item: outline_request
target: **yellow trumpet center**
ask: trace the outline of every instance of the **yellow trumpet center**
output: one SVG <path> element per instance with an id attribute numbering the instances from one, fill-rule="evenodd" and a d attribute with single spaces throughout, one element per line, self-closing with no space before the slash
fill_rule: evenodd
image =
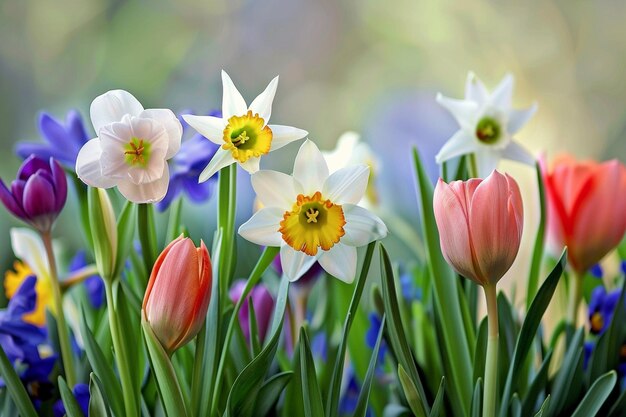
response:
<path id="1" fill-rule="evenodd" d="M 124 147 L 125 162 L 129 165 L 132 166 L 138 165 L 142 167 L 146 166 L 149 160 L 151 152 L 151 144 L 143 139 L 132 137 L 128 143 Z"/>
<path id="2" fill-rule="evenodd" d="M 298 195 L 297 200 L 291 211 L 286 211 L 281 222 L 279 231 L 282 235 L 283 240 L 294 249 L 312 256 L 316 255 L 319 248 L 326 251 L 334 246 L 346 232 L 343 227 L 346 223 L 342 206 L 323 199 L 320 191 L 310 196 Z"/>
<path id="3" fill-rule="evenodd" d="M 221 146 L 224 150 L 230 150 L 233 157 L 241 163 L 245 162 L 252 157 L 259 157 L 269 152 L 272 140 L 272 131 L 265 123 L 264 119 L 257 114 L 253 115 L 250 109 L 245 116 L 233 116 L 228 119 L 228 124 L 223 132 L 223 139 L 225 143 Z"/>

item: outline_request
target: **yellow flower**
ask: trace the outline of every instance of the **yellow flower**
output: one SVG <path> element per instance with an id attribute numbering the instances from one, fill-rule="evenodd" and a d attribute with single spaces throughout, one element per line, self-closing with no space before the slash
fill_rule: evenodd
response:
<path id="1" fill-rule="evenodd" d="M 39 326 L 44 326 L 46 321 L 45 313 L 46 309 L 54 310 L 52 300 L 52 290 L 50 280 L 38 278 L 35 286 L 35 290 L 37 295 L 36 306 L 32 312 L 24 314 L 23 317 L 24 321 Z M 13 266 L 14 270 L 8 270 L 5 274 L 4 284 L 6 297 L 10 298 L 15 294 L 24 280 L 29 276 L 34 275 L 32 271 L 27 264 L 16 260 Z"/>

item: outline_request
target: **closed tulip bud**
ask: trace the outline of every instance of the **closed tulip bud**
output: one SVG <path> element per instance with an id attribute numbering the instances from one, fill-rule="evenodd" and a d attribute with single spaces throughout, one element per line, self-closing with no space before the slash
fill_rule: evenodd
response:
<path id="1" fill-rule="evenodd" d="M 445 259 L 458 273 L 482 286 L 495 285 L 510 268 L 518 253 L 523 227 L 523 209 L 520 191 L 516 181 L 507 174 L 503 175 L 495 171 L 485 179 L 471 179 L 467 181 L 455 181 L 448 184 L 440 179 L 434 191 L 434 213 L 440 236 L 440 245 Z"/>
<path id="2" fill-rule="evenodd" d="M 48 161 L 32 156 L 25 160 L 18 171 L 16 180 L 12 181 L 10 191 L 0 179 L 0 199 L 7 209 L 15 216 L 29 224 L 42 233 L 48 233 L 65 204 L 67 196 L 67 181 L 63 170 L 59 164 L 52 158 Z"/>
<path id="3" fill-rule="evenodd" d="M 616 160 L 599 163 L 592 161 L 578 162 L 567 156 L 563 156 L 554 161 L 551 171 L 544 167 L 543 173 L 548 203 L 548 240 L 553 249 L 560 250 L 563 246 L 567 246 L 569 263 L 576 272 L 583 274 L 619 244 L 626 230 L 626 167 Z"/>
<path id="4" fill-rule="evenodd" d="M 144 315 L 149 325 L 165 350 L 170 355 L 177 349 L 184 345 L 194 338 L 201 328 L 205 318 L 209 304 L 211 294 L 212 272 L 211 263 L 208 251 L 203 241 L 198 249 L 191 240 L 181 236 L 169 244 L 159 256 L 152 271 L 143 301 Z"/>

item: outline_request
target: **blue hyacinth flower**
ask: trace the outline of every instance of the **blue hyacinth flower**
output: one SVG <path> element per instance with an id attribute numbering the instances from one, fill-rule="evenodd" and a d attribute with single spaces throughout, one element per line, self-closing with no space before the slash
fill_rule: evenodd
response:
<path id="1" fill-rule="evenodd" d="M 607 293 L 603 286 L 598 286 L 592 291 L 588 308 L 588 317 L 590 324 L 590 330 L 592 334 L 600 335 L 607 329 L 610 324 L 615 309 L 620 296 L 621 290 L 619 289 Z"/>

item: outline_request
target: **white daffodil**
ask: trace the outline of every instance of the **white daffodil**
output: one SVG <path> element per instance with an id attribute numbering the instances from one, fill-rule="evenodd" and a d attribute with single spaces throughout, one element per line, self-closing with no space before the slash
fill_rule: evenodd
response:
<path id="1" fill-rule="evenodd" d="M 465 100 L 452 99 L 438 94 L 437 101 L 452 114 L 460 126 L 460 130 L 449 139 L 436 156 L 437 163 L 441 163 L 447 160 L 466 154 L 475 153 L 479 177 L 484 178 L 494 170 L 502 158 L 514 160 L 528 164 L 533 165 L 535 161 L 532 155 L 525 149 L 513 140 L 512 136 L 522 128 L 534 114 L 537 108 L 535 103 L 529 108 L 522 110 L 511 109 L 512 92 L 514 85 L 514 78 L 508 73 L 493 92 L 489 93 L 483 84 L 473 73 L 469 73 L 466 83 Z"/>
<path id="2" fill-rule="evenodd" d="M 76 163 L 76 171 L 79 178 L 89 186 L 101 188 L 109 188 L 116 186 L 126 199 L 136 203 L 151 203 L 160 201 L 166 194 L 169 183 L 169 171 L 167 161 L 177 153 L 181 145 L 182 126 L 172 111 L 167 109 L 144 109 L 137 99 L 128 92 L 121 90 L 112 90 L 94 99 L 90 109 L 91 118 L 97 137 L 87 142 L 80 150 Z"/>
<path id="3" fill-rule="evenodd" d="M 50 280 L 48 259 L 45 248 L 38 234 L 31 229 L 25 228 L 10 228 L 11 245 L 15 256 L 19 258 L 28 265 L 38 279 L 46 280 Z"/>
<path id="4" fill-rule="evenodd" d="M 329 175 L 329 170 L 324 157 L 313 142 L 305 140 L 296 157 L 292 176 L 275 171 L 263 170 L 251 176 L 252 185 L 263 207 L 239 228 L 239 234 L 251 242 L 265 246 L 280 246 L 280 257 L 283 270 L 289 280 L 295 281 L 317 261 L 329 273 L 347 283 L 353 282 L 356 273 L 357 255 L 356 248 L 386 236 L 387 228 L 379 218 L 357 204 L 362 198 L 368 184 L 369 168 L 364 165 L 355 165 L 343 168 Z"/>
<path id="5" fill-rule="evenodd" d="M 321 151 L 328 165 L 331 174 L 342 168 L 352 165 L 359 164 L 367 165 L 370 169 L 368 185 L 366 192 L 363 199 L 360 204 L 369 209 L 377 205 L 378 198 L 374 183 L 376 176 L 380 169 L 380 164 L 374 153 L 369 145 L 361 140 L 360 136 L 357 132 L 347 131 L 340 136 L 335 147 L 332 151 Z"/>
<path id="6" fill-rule="evenodd" d="M 204 182 L 222 168 L 237 162 L 248 172 L 253 173 L 258 171 L 261 156 L 284 146 L 293 141 L 301 139 L 307 136 L 308 132 L 294 127 L 278 125 L 268 125 L 272 109 L 272 105 L 278 82 L 278 77 L 274 78 L 260 95 L 255 98 L 249 107 L 226 72 L 222 71 L 223 92 L 222 109 L 222 117 L 187 115 L 183 116 L 184 120 L 197 131 L 216 144 L 221 145 L 208 165 L 199 176 L 199 182 Z"/>

